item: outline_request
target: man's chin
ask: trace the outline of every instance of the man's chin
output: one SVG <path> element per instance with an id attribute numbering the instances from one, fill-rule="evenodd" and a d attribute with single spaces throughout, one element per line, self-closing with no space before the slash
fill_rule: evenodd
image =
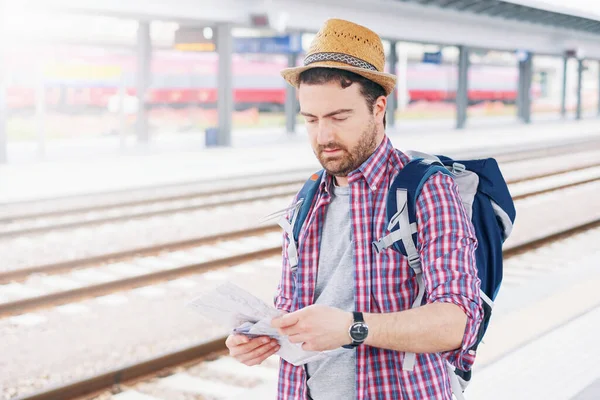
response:
<path id="1" fill-rule="evenodd" d="M 331 175 L 342 177 L 348 176 L 348 168 L 343 162 L 343 158 L 339 157 L 330 157 L 324 156 L 326 157 L 319 157 L 319 161 L 322 167 Z"/>
<path id="2" fill-rule="evenodd" d="M 324 163 L 326 164 L 322 164 L 323 168 L 327 171 L 328 174 L 338 177 L 346 177 L 349 173 L 347 169 L 348 168 L 340 168 L 339 166 L 335 165 L 331 165 L 331 163 Z"/>

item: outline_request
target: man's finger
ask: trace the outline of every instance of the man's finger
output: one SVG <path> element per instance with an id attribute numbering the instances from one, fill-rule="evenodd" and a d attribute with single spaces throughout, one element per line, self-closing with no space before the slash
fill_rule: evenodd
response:
<path id="1" fill-rule="evenodd" d="M 293 312 L 295 313 L 286 314 L 282 316 L 272 319 L 271 326 L 275 328 L 283 328 L 295 325 L 299 320 L 300 319 L 300 315 L 298 315 L 298 312 Z"/>
<path id="2" fill-rule="evenodd" d="M 307 335 L 303 334 L 292 334 L 294 335 L 290 335 L 288 338 L 291 343 L 300 343 L 305 342 L 309 340 L 309 338 Z"/>
<path id="3" fill-rule="evenodd" d="M 243 343 L 235 346 L 230 347 L 230 355 L 235 356 L 247 353 L 265 344 L 269 343 L 270 339 L 268 336 L 262 336 L 256 338 L 250 339 L 247 343 Z"/>
<path id="4" fill-rule="evenodd" d="M 306 330 L 301 327 L 299 323 L 296 324 L 291 326 L 278 329 L 279 334 L 283 336 L 290 336 L 299 334 L 306 333 Z"/>
<path id="5" fill-rule="evenodd" d="M 264 361 L 271 356 L 275 354 L 279 351 L 280 347 L 281 346 L 277 345 L 275 347 L 269 350 L 265 353 L 251 360 L 244 362 L 245 365 L 250 366 L 258 365 L 262 363 Z"/>
<path id="6" fill-rule="evenodd" d="M 279 346 L 277 341 L 273 340 L 273 341 L 266 344 L 263 344 L 256 348 L 248 352 L 239 355 L 234 357 L 239 361 L 244 363 L 259 357 Z"/>
<path id="7" fill-rule="evenodd" d="M 249 338 L 247 336 L 239 334 L 233 334 L 228 336 L 225 343 L 228 348 L 235 346 L 241 345 L 249 342 Z"/>

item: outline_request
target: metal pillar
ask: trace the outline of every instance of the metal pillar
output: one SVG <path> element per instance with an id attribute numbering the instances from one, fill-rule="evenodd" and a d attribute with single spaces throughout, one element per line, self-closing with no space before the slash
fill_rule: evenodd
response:
<path id="1" fill-rule="evenodd" d="M 37 78 L 35 96 L 36 101 L 35 116 L 38 145 L 38 157 L 41 159 L 45 157 L 46 149 L 45 139 L 46 133 L 45 128 L 46 106 L 46 91 L 43 70 L 40 64 L 37 73 Z"/>
<path id="2" fill-rule="evenodd" d="M 398 107 L 398 85 L 396 85 L 396 90 L 393 91 L 388 98 L 387 109 L 386 121 L 387 127 L 394 128 L 396 124 L 395 117 L 395 113 Z M 389 73 L 396 75 L 396 73 L 398 58 L 396 47 L 397 41 L 390 41 L 390 53 L 388 58 L 389 68 Z"/>
<path id="3" fill-rule="evenodd" d="M 297 102 L 296 95 L 296 89 L 292 86 L 286 83 L 286 99 L 285 104 L 286 126 L 286 132 L 289 134 L 295 133 L 296 129 Z M 295 67 L 297 63 L 298 53 L 290 53 L 288 56 L 288 67 Z"/>
<path id="4" fill-rule="evenodd" d="M 519 62 L 519 77 L 518 100 L 518 116 L 524 123 L 530 123 L 531 119 L 531 98 L 530 94 L 531 88 L 533 70 L 532 65 L 532 56 L 529 52 L 526 59 Z"/>
<path id="5" fill-rule="evenodd" d="M 519 70 L 518 75 L 518 83 L 517 88 L 516 105 L 517 117 L 518 119 L 522 119 L 523 88 L 524 73 L 523 72 L 524 66 L 522 61 L 518 61 L 518 66 Z"/>
<path id="6" fill-rule="evenodd" d="M 217 25 L 216 31 L 216 35 L 218 55 L 218 79 L 217 83 L 218 93 L 218 138 L 217 142 L 219 146 L 231 146 L 231 134 L 233 111 L 233 83 L 232 62 L 233 48 L 232 25 L 229 23 L 222 23 Z"/>
<path id="7" fill-rule="evenodd" d="M 7 143 L 6 120 L 6 111 L 5 90 L 2 76 L 0 76 L 0 164 L 3 164 L 7 162 Z"/>
<path id="8" fill-rule="evenodd" d="M 569 57 L 565 56 L 563 58 L 563 78 L 562 82 L 561 101 L 561 115 L 563 118 L 566 117 L 566 100 L 567 80 L 568 58 Z"/>
<path id="9" fill-rule="evenodd" d="M 120 147 L 125 149 L 126 145 L 126 139 L 127 119 L 125 107 L 126 89 L 126 84 L 125 75 L 122 73 L 119 85 L 118 95 L 119 97 L 119 108 L 118 113 L 119 127 Z"/>
<path id="10" fill-rule="evenodd" d="M 457 114 L 456 125 L 456 129 L 464 129 L 467 118 L 468 96 L 468 80 L 469 58 L 469 49 L 465 46 L 459 46 L 459 55 L 458 78 L 458 84 L 456 96 L 456 116 Z"/>
<path id="11" fill-rule="evenodd" d="M 533 77 L 533 59 L 534 55 L 530 53 L 526 62 L 526 78 L 524 81 L 524 94 L 523 98 L 524 102 L 523 107 L 523 119 L 525 123 L 531 123 L 531 89 Z"/>
<path id="12" fill-rule="evenodd" d="M 403 112 L 409 102 L 409 96 L 407 79 L 408 63 L 408 51 L 407 47 L 404 42 L 400 42 L 396 47 L 398 59 L 398 76 L 397 83 L 398 81 L 397 90 L 398 94 L 396 98 L 398 102 L 398 108 Z"/>
<path id="13" fill-rule="evenodd" d="M 584 66 L 584 62 L 582 59 L 578 59 L 578 69 L 577 74 L 578 78 L 577 89 L 577 100 L 576 119 L 579 120 L 582 118 L 582 78 Z"/>
<path id="14" fill-rule="evenodd" d="M 138 106 L 136 122 L 136 133 L 138 142 L 146 144 L 149 140 L 149 129 L 146 99 L 147 95 L 147 91 L 150 85 L 151 71 L 151 51 L 150 22 L 146 21 L 140 21 L 138 26 L 137 41 L 137 65 L 136 88 L 136 94 L 138 102 Z"/>
<path id="15" fill-rule="evenodd" d="M 7 162 L 7 143 L 6 120 L 6 111 L 5 88 L 4 79 L 5 73 L 4 68 L 4 49 L 3 44 L 4 36 L 0 34 L 0 164 L 3 164 Z"/>

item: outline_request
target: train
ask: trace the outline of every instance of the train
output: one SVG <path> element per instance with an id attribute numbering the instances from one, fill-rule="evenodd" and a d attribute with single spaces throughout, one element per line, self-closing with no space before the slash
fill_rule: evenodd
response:
<path id="1" fill-rule="evenodd" d="M 41 92 L 47 108 L 76 111 L 97 109 L 106 110 L 111 98 L 118 95 L 120 88 L 129 96 L 136 96 L 136 83 L 135 79 L 137 68 L 135 53 L 127 49 L 110 49 L 95 47 L 62 46 L 53 48 L 23 49 L 9 49 L 6 66 L 6 102 L 10 110 L 21 110 L 34 108 Z M 178 108 L 192 106 L 209 108 L 217 106 L 217 90 L 218 55 L 214 53 L 200 53 L 184 52 L 168 49 L 153 50 L 151 65 L 147 66 L 151 74 L 150 85 L 146 93 L 145 101 L 148 107 L 167 107 Z M 236 111 L 255 107 L 262 111 L 283 111 L 286 97 L 286 85 L 278 72 L 288 64 L 286 56 L 259 54 L 233 54 L 233 98 Z M 411 61 L 406 67 L 406 90 L 404 98 L 409 102 L 451 102 L 455 101 L 458 71 L 455 64 L 428 64 Z M 468 98 L 470 104 L 489 101 L 495 101 L 510 104 L 515 102 L 517 97 L 518 71 L 516 67 L 481 65 L 472 65 L 469 74 Z"/>

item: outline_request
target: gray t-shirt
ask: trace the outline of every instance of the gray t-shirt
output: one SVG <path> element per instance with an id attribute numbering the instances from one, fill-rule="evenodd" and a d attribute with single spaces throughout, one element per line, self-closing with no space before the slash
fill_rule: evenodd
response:
<path id="1" fill-rule="evenodd" d="M 350 187 L 334 187 L 332 201 L 328 206 L 321 238 L 318 271 L 315 290 L 315 304 L 323 304 L 349 311 L 354 311 L 354 273 L 355 269 L 353 261 L 350 204 Z M 348 349 L 331 357 L 306 364 L 306 370 L 309 378 L 307 382 L 310 397 L 314 400 L 350 399 L 356 398 L 355 357 L 356 353 L 355 349 Z"/>

